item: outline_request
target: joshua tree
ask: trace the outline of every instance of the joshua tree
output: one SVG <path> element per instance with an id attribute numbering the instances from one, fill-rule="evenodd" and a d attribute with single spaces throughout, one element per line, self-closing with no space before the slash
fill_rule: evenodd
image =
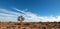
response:
<path id="1" fill-rule="evenodd" d="M 24 22 L 24 17 L 23 16 L 19 16 L 18 19 L 18 21 L 22 22 L 23 20 Z"/>

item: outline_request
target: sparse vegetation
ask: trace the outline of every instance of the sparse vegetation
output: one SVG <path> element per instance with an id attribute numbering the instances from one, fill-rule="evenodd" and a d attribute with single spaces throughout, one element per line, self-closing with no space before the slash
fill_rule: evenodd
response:
<path id="1" fill-rule="evenodd" d="M 6 22 L 4 23 L 2 22 L 0 23 L 0 29 L 3 29 L 4 28 L 4 29 L 21 29 L 21 28 L 25 28 L 25 29 L 55 29 L 56 28 L 56 29 L 60 29 L 60 23 L 57 24 L 57 22 L 55 23 L 54 22 L 41 22 L 40 24 L 39 22 L 32 22 L 32 23 L 31 22 L 30 23 L 26 23 L 26 22 L 20 22 L 20 23 L 16 22 L 15 23 L 14 22 L 10 22 L 10 23 L 9 22 Z M 21 23 L 23 24 L 21 25 Z M 33 23 L 35 23 L 33 24 Z M 9 24 L 8 23 L 9 23 Z M 46 25 L 47 24 L 47 25 Z M 58 26 L 58 27 L 57 27 Z"/>

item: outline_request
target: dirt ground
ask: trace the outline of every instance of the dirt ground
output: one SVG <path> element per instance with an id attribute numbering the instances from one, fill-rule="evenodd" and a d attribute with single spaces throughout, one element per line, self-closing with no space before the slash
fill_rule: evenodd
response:
<path id="1" fill-rule="evenodd" d="M 0 22 L 0 29 L 60 29 L 60 22 Z"/>

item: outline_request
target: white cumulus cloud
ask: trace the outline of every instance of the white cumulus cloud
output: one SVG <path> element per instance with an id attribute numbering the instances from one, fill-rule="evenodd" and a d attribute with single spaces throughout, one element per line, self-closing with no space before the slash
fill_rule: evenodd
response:
<path id="1" fill-rule="evenodd" d="M 24 23 L 25 22 L 55 22 L 53 21 L 59 22 L 60 20 L 60 16 L 55 16 L 57 17 L 51 16 L 47 17 L 49 16 L 42 16 L 35 14 L 31 12 L 27 12 L 20 10 L 16 8 L 12 8 L 17 11 L 19 12 L 8 11 L 7 9 L 0 9 L 0 21 L 7 22 L 12 21 L 13 22 L 17 22 L 18 15 L 19 17 L 21 15 L 25 17 Z M 22 13 L 17 13 L 20 12 Z"/>

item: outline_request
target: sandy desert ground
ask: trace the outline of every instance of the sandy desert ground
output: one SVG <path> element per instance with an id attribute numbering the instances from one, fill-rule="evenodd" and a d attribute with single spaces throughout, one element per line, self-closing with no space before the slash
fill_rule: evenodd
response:
<path id="1" fill-rule="evenodd" d="M 60 29 L 60 22 L 0 22 L 0 29 Z"/>

